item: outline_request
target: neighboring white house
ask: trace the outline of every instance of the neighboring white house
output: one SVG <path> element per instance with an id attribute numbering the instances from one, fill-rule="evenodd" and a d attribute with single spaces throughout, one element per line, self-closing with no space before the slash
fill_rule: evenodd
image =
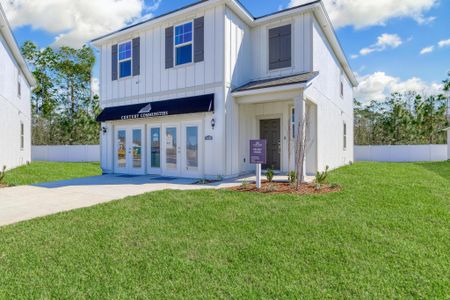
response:
<path id="1" fill-rule="evenodd" d="M 294 168 L 295 125 L 308 116 L 308 146 L 306 158 L 306 174 L 313 174 L 329 165 L 332 169 L 347 164 L 353 160 L 353 89 L 357 82 L 338 41 L 322 1 L 316 1 L 257 18 L 253 17 L 237 0 L 210 0 L 199 2 L 150 20 L 117 31 L 94 40 L 92 44 L 101 50 L 100 88 L 102 112 L 97 120 L 102 123 L 101 146 L 101 165 L 105 173 L 150 174 L 192 177 L 232 177 L 254 170 L 249 160 L 249 140 L 263 138 L 268 140 L 268 165 L 285 173 Z"/>
<path id="2" fill-rule="evenodd" d="M 34 79 L 21 55 L 19 48 L 12 33 L 4 12 L 0 4 L 0 168 L 6 165 L 8 169 L 16 167 L 25 163 L 31 161 L 31 87 L 35 85 Z"/>

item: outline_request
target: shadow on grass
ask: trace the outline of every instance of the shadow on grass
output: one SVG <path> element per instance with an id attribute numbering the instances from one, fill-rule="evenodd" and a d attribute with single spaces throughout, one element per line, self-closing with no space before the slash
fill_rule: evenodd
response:
<path id="1" fill-rule="evenodd" d="M 450 159 L 449 161 L 443 162 L 422 163 L 416 163 L 416 165 L 420 166 L 425 169 L 432 172 L 445 179 L 449 181 L 450 181 Z"/>

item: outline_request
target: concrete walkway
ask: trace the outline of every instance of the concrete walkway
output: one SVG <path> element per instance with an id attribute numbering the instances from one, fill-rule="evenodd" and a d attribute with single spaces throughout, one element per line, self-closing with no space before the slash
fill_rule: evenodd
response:
<path id="1" fill-rule="evenodd" d="M 193 184 L 197 181 L 192 179 L 175 178 L 152 176 L 129 176 L 105 175 L 103 176 L 90 177 L 64 181 L 53 182 L 29 186 L 22 186 L 0 189 L 0 226 L 11 224 L 18 222 L 74 209 L 92 206 L 98 204 L 120 199 L 128 196 L 132 196 L 154 191 L 169 189 L 178 190 L 213 189 L 240 185 L 245 178 L 231 180 L 209 185 L 203 185 Z"/>
<path id="2" fill-rule="evenodd" d="M 0 226 L 16 223 L 22 221 L 53 214 L 103 203 L 149 192 L 169 189 L 176 190 L 215 189 L 238 186 L 245 182 L 255 181 L 255 176 L 247 176 L 206 185 L 194 184 L 197 180 L 192 179 L 151 176 L 103 175 L 104 176 L 89 177 L 71 180 L 53 182 L 29 186 L 22 186 L 0 189 Z M 275 176 L 274 180 L 284 180 L 286 176 Z"/>

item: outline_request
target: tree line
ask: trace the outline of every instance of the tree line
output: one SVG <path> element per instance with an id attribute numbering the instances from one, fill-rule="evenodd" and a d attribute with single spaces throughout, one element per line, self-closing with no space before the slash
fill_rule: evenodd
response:
<path id="1" fill-rule="evenodd" d="M 450 71 L 449 78 L 443 81 L 443 90 L 441 94 L 428 96 L 418 94 L 414 92 L 398 93 L 394 93 L 384 101 L 374 101 L 364 104 L 355 100 L 354 107 L 355 105 L 354 116 L 355 120 L 354 125 L 355 145 L 390 145 L 413 144 L 445 144 L 447 135 L 444 129 L 449 126 L 447 116 L 447 112 L 449 104 L 446 95 L 450 89 Z"/>
<path id="2" fill-rule="evenodd" d="M 95 62 L 95 56 L 93 50 L 89 47 L 85 46 L 79 49 L 75 49 L 68 47 L 63 47 L 55 49 L 49 47 L 41 49 L 31 41 L 26 41 L 21 49 L 23 54 L 37 82 L 37 86 L 32 90 L 32 145 L 63 145 L 86 144 L 99 144 L 99 124 L 94 120 L 100 111 L 98 95 L 92 95 L 92 72 Z"/>

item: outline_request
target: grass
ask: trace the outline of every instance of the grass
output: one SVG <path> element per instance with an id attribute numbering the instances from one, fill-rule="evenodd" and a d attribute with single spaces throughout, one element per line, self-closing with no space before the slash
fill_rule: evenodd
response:
<path id="1" fill-rule="evenodd" d="M 71 163 L 49 162 L 41 162 L 37 161 L 30 164 L 22 166 L 6 172 L 6 175 L 4 179 L 4 183 L 9 186 L 26 185 L 36 184 L 46 182 L 62 180 L 66 180 L 83 177 L 101 175 L 102 173 L 99 163 Z"/>
<path id="2" fill-rule="evenodd" d="M 350 298 L 401 298 L 450 299 L 450 162 L 407 164 L 360 163 L 331 172 L 330 180 L 343 186 L 342 192 L 311 196 L 249 194 L 227 191 L 166 191 L 151 193 L 89 208 L 64 213 L 0 228 L 0 298 L 92 298 L 96 299 L 161 298 L 231 298 L 244 299 L 277 298 L 345 299 Z"/>

